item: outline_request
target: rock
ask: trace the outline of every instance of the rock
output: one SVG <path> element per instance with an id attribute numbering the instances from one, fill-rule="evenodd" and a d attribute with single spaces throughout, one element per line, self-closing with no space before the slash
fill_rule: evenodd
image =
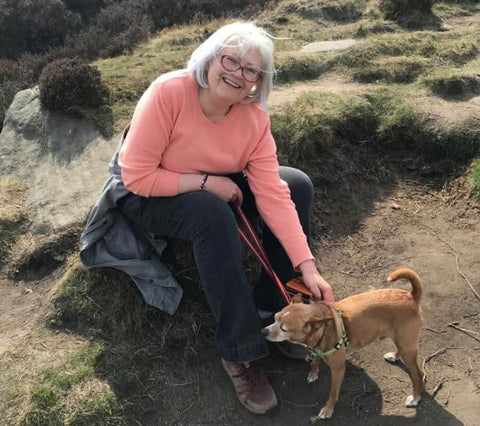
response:
<path id="1" fill-rule="evenodd" d="M 357 43 L 357 41 L 353 39 L 346 39 L 342 40 L 336 40 L 330 41 L 314 42 L 306 45 L 300 50 L 303 52 L 316 52 L 335 51 L 344 50 L 349 48 Z"/>
<path id="2" fill-rule="evenodd" d="M 395 210 L 399 210 L 401 209 L 400 205 L 394 202 L 392 202 L 391 207 L 391 209 Z"/>
<path id="3" fill-rule="evenodd" d="M 45 110 L 40 106 L 39 89 L 36 87 L 18 92 L 5 116 L 4 126 L 0 135 L 0 175 L 9 175 L 15 179 L 26 183 L 29 188 L 28 203 L 29 218 L 32 223 L 31 230 L 36 233 L 46 233 L 58 231 L 85 220 L 89 210 L 97 198 L 107 174 L 108 163 L 116 148 L 118 136 L 106 141 L 93 124 L 85 120 Z"/>

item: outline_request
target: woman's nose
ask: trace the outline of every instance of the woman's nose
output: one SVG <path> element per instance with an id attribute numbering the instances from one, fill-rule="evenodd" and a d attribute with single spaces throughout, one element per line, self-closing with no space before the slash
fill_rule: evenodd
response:
<path id="1" fill-rule="evenodd" d="M 243 78 L 243 72 L 242 68 L 240 68 L 233 72 L 234 75 L 239 78 Z"/>

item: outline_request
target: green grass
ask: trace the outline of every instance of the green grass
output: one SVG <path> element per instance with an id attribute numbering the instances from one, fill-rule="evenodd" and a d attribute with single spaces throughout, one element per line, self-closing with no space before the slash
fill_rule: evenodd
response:
<path id="1" fill-rule="evenodd" d="M 146 305 L 131 279 L 121 272 L 109 269 L 101 268 L 87 269 L 78 262 L 74 262 L 59 283 L 54 301 L 55 309 L 55 322 L 60 326 L 87 334 L 93 330 L 102 335 L 114 338 L 129 336 L 131 337 L 137 333 L 141 334 L 146 323 L 145 319 Z M 128 300 L 128 306 L 124 303 Z"/>
<path id="2" fill-rule="evenodd" d="M 24 226 L 27 222 L 27 214 L 25 202 L 27 187 L 25 183 L 20 182 L 9 176 L 0 176 L 0 267 L 2 266 L 11 248 L 19 238 L 22 232 Z"/>
<path id="3" fill-rule="evenodd" d="M 118 414 L 119 410 L 115 395 L 107 384 L 98 379 L 95 371 L 98 360 L 105 348 L 98 343 L 89 343 L 58 366 L 47 368 L 39 372 L 23 390 L 17 396 L 26 398 L 28 402 L 19 422 L 20 425 L 103 425 L 118 424 Z"/>
<path id="4" fill-rule="evenodd" d="M 404 155 L 399 153 L 409 152 L 408 156 L 417 156 L 425 162 L 445 161 L 454 164 L 464 164 L 480 153 L 480 123 L 473 119 L 469 124 L 446 125 L 433 121 L 426 112 L 416 109 L 414 101 L 418 91 L 414 86 L 405 89 L 401 86 L 388 85 L 378 89 L 373 89 L 360 96 L 351 96 L 312 92 L 303 94 L 294 102 L 285 106 L 284 111 L 272 115 L 272 131 L 277 142 L 279 158 L 282 163 L 306 169 L 321 181 L 338 181 L 345 178 L 344 173 L 357 168 L 360 175 L 362 164 L 357 158 L 345 159 L 349 164 L 342 168 L 329 167 L 330 157 L 342 152 L 358 152 L 368 150 L 387 156 Z"/>
<path id="5" fill-rule="evenodd" d="M 471 188 L 471 191 L 474 196 L 480 201 L 480 159 L 477 159 L 473 164 L 469 173 L 468 177 Z"/>

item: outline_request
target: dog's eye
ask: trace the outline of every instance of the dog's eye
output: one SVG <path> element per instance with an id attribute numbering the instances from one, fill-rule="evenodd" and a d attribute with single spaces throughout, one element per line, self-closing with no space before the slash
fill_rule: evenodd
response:
<path id="1" fill-rule="evenodd" d="M 284 327 L 283 325 L 284 324 L 280 325 L 280 330 L 284 332 L 288 332 L 287 331 Z"/>

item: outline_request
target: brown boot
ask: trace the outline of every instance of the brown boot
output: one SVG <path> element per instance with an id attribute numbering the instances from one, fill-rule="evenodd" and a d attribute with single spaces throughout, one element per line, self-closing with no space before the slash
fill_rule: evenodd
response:
<path id="1" fill-rule="evenodd" d="M 274 408 L 277 404 L 277 397 L 260 367 L 253 364 L 245 363 L 235 363 L 226 361 L 222 359 L 222 363 L 226 371 L 232 380 L 238 397 L 241 403 L 250 411 L 257 414 L 262 414 Z"/>

